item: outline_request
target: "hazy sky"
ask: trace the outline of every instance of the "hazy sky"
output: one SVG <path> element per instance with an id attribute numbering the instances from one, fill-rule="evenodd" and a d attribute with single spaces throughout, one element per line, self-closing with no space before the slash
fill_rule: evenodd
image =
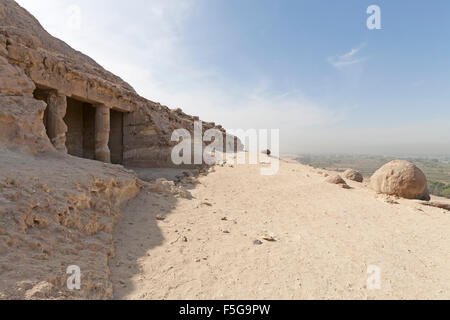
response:
<path id="1" fill-rule="evenodd" d="M 204 120 L 223 124 L 227 129 L 280 128 L 282 153 L 330 152 L 367 153 L 450 154 L 450 0 L 419 1 L 405 0 L 390 1 L 372 0 L 321 1 L 281 0 L 127 0 L 21 0 L 17 1 L 38 18 L 47 31 L 95 59 L 99 63 L 128 82 L 144 97 L 200 117 Z M 381 7 L 382 30 L 367 30 L 367 6 L 377 4 Z"/>

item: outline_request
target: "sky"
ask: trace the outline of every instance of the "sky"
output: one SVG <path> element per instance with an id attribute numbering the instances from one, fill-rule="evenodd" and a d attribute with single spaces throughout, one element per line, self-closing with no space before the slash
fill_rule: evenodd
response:
<path id="1" fill-rule="evenodd" d="M 280 152 L 289 154 L 322 153 L 424 155 L 450 154 L 450 1 L 446 0 L 383 0 L 319 0 L 127 0 L 20 0 L 16 1 L 33 14 L 48 32 L 91 57 L 104 67 L 132 85 L 140 95 L 174 109 L 178 108 L 205 121 L 219 123 L 228 129 L 280 129 Z M 366 22 L 370 15 L 366 9 L 371 5 L 378 5 L 381 11 L 381 30 L 369 30 Z"/>

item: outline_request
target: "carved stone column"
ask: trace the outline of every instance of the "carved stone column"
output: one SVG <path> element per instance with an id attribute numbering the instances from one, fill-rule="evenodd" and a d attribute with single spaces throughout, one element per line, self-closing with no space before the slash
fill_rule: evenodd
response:
<path id="1" fill-rule="evenodd" d="M 66 96 L 59 94 L 57 91 L 53 90 L 49 92 L 47 100 L 48 109 L 47 127 L 48 135 L 50 139 L 56 150 L 63 153 L 67 153 L 66 140 L 66 135 L 68 128 L 64 121 L 67 109 L 67 100 Z"/>
<path id="2" fill-rule="evenodd" d="M 109 141 L 110 131 L 110 109 L 103 104 L 95 105 L 96 109 L 95 124 L 95 159 L 103 162 L 110 163 L 111 161 L 110 150 L 108 145 Z"/>

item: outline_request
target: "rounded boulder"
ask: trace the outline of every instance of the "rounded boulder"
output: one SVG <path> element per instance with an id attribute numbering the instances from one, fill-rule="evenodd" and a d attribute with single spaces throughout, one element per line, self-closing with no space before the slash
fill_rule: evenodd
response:
<path id="1" fill-rule="evenodd" d="M 416 165 L 404 160 L 395 160 L 386 164 L 377 171 L 375 172 L 370 181 L 370 187 L 375 191 L 382 194 L 392 195 L 408 199 L 418 199 L 425 200 L 429 199 L 427 187 L 427 180 L 425 175 Z"/>

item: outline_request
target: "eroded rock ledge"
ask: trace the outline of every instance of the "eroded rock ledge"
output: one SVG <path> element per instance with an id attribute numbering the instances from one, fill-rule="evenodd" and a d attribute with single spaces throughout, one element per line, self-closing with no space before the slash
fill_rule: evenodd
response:
<path id="1" fill-rule="evenodd" d="M 134 173 L 119 166 L 111 165 L 50 153 L 36 157 L 26 156 L 22 153 L 3 152 L 0 158 L 0 274 L 2 280 L 0 284 L 0 298 L 17 299 L 46 299 L 79 298 L 101 299 L 112 297 L 112 288 L 109 278 L 109 259 L 114 256 L 112 233 L 116 224 L 120 218 L 120 206 L 133 197 L 139 192 L 141 185 Z M 83 285 L 81 291 L 68 291 L 66 285 L 66 268 L 71 265 L 76 265 L 81 268 Z"/>

